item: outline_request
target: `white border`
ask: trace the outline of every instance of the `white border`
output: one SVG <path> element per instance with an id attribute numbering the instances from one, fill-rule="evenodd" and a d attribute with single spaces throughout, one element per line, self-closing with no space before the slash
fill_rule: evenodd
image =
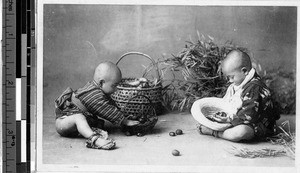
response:
<path id="1" fill-rule="evenodd" d="M 43 60 L 43 14 L 44 10 L 43 5 L 46 4 L 99 4 L 130 5 L 185 5 L 208 6 L 298 6 L 298 17 L 297 26 L 298 32 L 300 27 L 299 20 L 300 16 L 299 11 L 300 1 L 296 0 L 289 0 L 285 1 L 281 0 L 275 1 L 228 1 L 212 0 L 208 1 L 200 0 L 199 1 L 193 0 L 176 0 L 172 1 L 166 0 L 165 1 L 161 0 L 37 0 L 36 5 L 37 15 L 36 19 L 37 57 L 37 96 L 36 128 L 37 126 L 36 135 L 36 161 L 35 159 L 36 166 L 35 170 L 39 172 L 86 172 L 90 171 L 113 172 L 201 172 L 220 172 L 221 170 L 225 173 L 240 172 L 248 173 L 259 172 L 300 172 L 299 167 L 297 167 L 297 162 L 299 165 L 299 159 L 297 156 L 295 162 L 295 167 L 240 167 L 200 166 L 163 166 L 137 165 L 139 166 L 131 165 L 108 165 L 104 166 L 90 165 L 74 165 L 52 164 L 43 164 L 43 152 L 42 148 L 43 134 Z M 297 44 L 297 57 L 300 57 L 300 45 Z M 299 156 L 299 141 L 296 147 L 296 155 Z M 297 60 L 297 72 L 300 66 L 300 62 Z M 296 125 L 296 131 L 299 132 L 300 128 Z M 296 124 L 300 124 L 298 117 L 296 120 Z M 297 97 L 297 109 L 299 111 L 299 106 Z M 300 94 L 298 87 L 297 88 L 297 96 Z M 300 139 L 300 134 L 296 133 L 298 139 Z M 300 81 L 299 75 L 297 75 L 297 81 Z M 297 40 L 298 44 L 300 40 L 298 35 Z M 296 111 L 296 116 L 297 118 L 298 111 Z"/>
<path id="2" fill-rule="evenodd" d="M 296 82 L 296 150 L 295 154 L 296 154 L 295 160 L 295 164 L 298 165 L 300 165 L 300 157 L 299 159 L 300 153 L 300 149 L 299 151 L 300 145 L 299 141 L 300 137 L 300 120 L 298 116 L 299 116 L 300 103 L 299 102 L 300 90 L 299 85 L 300 77 L 299 72 L 300 66 L 300 62 L 298 59 L 300 56 L 300 39 L 299 35 L 300 27 L 300 18 L 299 5 L 298 3 L 297 20 L 297 51 L 296 70 L 297 70 L 296 80 L 297 84 Z M 300 172 L 299 168 L 298 166 L 298 171 Z"/>
<path id="3" fill-rule="evenodd" d="M 36 76 L 37 76 L 36 81 L 37 86 L 36 87 L 37 94 L 36 101 L 36 106 L 37 110 L 36 115 L 36 133 L 37 137 L 35 141 L 36 143 L 36 151 L 35 155 L 36 161 L 35 167 L 36 166 L 35 170 L 44 170 L 42 167 L 43 159 L 42 155 L 43 149 L 42 151 L 43 139 L 43 115 L 43 103 L 43 11 L 44 11 L 43 7 L 43 3 L 39 3 L 42 1 L 38 1 L 36 7 L 36 12 L 39 11 L 36 16 L 36 27 L 37 25 L 36 36 L 37 40 L 36 44 L 37 52 L 36 56 L 37 64 L 36 62 L 37 68 L 36 66 L 37 71 Z"/>
<path id="4" fill-rule="evenodd" d="M 46 4 L 99 4 L 130 5 L 190 5 L 211 6 L 299 6 L 299 1 L 297 0 L 246 0 L 248 1 L 242 0 L 209 0 L 211 1 L 203 0 L 150 0 L 60 0 L 37 0 L 40 2 Z"/>

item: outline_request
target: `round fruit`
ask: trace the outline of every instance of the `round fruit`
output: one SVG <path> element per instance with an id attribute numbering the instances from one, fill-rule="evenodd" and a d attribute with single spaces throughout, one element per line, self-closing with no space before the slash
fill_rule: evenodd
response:
<path id="1" fill-rule="evenodd" d="M 177 150 L 173 150 L 172 153 L 173 156 L 179 156 L 180 154 L 181 153 Z"/>
<path id="2" fill-rule="evenodd" d="M 183 133 L 184 132 L 180 129 L 178 129 L 174 132 L 178 135 L 182 135 Z"/>
<path id="3" fill-rule="evenodd" d="M 177 135 L 173 132 L 170 132 L 169 135 L 171 136 L 175 136 Z"/>
<path id="4" fill-rule="evenodd" d="M 221 117 L 226 117 L 228 115 L 224 112 L 221 112 Z"/>
<path id="5" fill-rule="evenodd" d="M 228 115 L 224 112 L 217 112 L 216 115 L 222 117 L 226 117 Z"/>

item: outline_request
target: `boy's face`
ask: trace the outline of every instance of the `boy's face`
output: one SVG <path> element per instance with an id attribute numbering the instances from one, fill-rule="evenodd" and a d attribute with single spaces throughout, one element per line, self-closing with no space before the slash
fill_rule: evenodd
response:
<path id="1" fill-rule="evenodd" d="M 222 63 L 222 71 L 225 76 L 229 79 L 229 83 L 230 82 L 237 86 L 241 84 L 244 80 L 248 74 L 250 69 L 251 69 L 251 61 L 249 57 L 245 55 L 244 55 L 238 51 L 233 51 L 229 53 Z"/>
<path id="2" fill-rule="evenodd" d="M 237 86 L 241 84 L 244 80 L 247 75 L 246 72 L 241 69 L 243 68 L 235 68 L 237 69 L 229 68 L 223 68 L 222 70 L 223 74 L 227 77 L 230 83 L 234 83 Z"/>
<path id="3" fill-rule="evenodd" d="M 121 77 L 116 77 L 113 79 L 104 81 L 102 85 L 102 88 L 103 92 L 107 94 L 111 94 L 115 92 L 117 88 L 116 88 L 119 83 L 120 83 L 121 79 Z"/>

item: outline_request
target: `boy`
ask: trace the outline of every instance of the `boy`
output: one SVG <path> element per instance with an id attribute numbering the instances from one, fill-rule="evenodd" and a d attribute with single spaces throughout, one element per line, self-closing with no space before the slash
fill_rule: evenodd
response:
<path id="1" fill-rule="evenodd" d="M 231 123 L 232 126 L 224 131 L 216 131 L 202 125 L 197 126 L 200 134 L 210 135 L 232 141 L 236 142 L 244 140 L 260 139 L 275 133 L 276 120 L 280 118 L 279 112 L 276 112 L 272 103 L 270 91 L 263 82 L 252 66 L 250 57 L 244 52 L 237 50 L 233 50 L 225 58 L 221 65 L 223 74 L 229 78 L 229 82 L 233 83 L 228 88 L 226 93 L 223 98 L 233 106 L 235 114 L 228 116 L 214 115 L 213 119 L 218 122 L 225 123 Z"/>
<path id="2" fill-rule="evenodd" d="M 96 128 L 103 128 L 104 122 L 102 119 L 109 121 L 115 125 L 120 125 L 133 126 L 140 123 L 137 121 L 129 120 L 119 111 L 110 98 L 109 95 L 116 91 L 116 87 L 121 80 L 122 76 L 120 69 L 114 64 L 110 62 L 103 62 L 96 67 L 94 74 L 93 81 L 88 83 L 83 87 L 75 91 L 69 88 L 60 96 L 55 101 L 56 111 L 55 109 L 56 117 L 56 130 L 61 136 L 68 137 L 77 137 L 79 134 L 86 138 L 87 138 L 86 145 L 88 148 L 103 149 L 112 149 L 116 144 L 114 140 L 108 138 L 107 132 Z"/>

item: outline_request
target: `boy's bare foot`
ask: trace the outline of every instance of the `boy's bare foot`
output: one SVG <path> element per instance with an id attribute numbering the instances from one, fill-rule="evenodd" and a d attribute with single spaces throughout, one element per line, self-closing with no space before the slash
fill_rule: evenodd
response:
<path id="1" fill-rule="evenodd" d="M 199 134 L 204 135 L 212 135 L 213 134 L 213 130 L 201 124 L 197 124 L 197 132 L 198 130 Z"/>
<path id="2" fill-rule="evenodd" d="M 202 135 L 209 135 L 213 136 L 217 138 L 219 138 L 219 131 L 216 131 L 209 128 L 201 124 L 198 124 L 197 127 L 198 132 Z"/>

